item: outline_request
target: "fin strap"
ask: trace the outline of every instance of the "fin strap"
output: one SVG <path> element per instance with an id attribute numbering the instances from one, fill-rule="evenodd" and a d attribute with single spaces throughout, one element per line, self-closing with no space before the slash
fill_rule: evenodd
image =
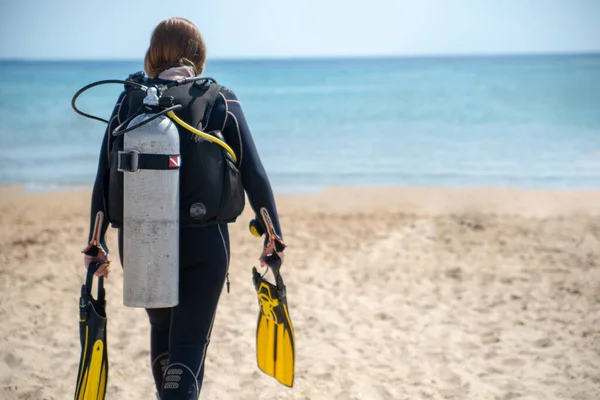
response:
<path id="1" fill-rule="evenodd" d="M 102 240 L 99 239 L 104 219 L 104 214 L 102 211 L 98 211 L 96 215 L 93 231 L 92 237 L 87 246 L 80 252 L 87 255 L 96 256 L 98 255 L 98 252 L 100 252 L 106 256 L 109 255 Z"/>
<path id="2" fill-rule="evenodd" d="M 275 229 L 269 214 L 266 208 L 262 207 L 260 210 L 261 216 L 263 220 L 264 224 L 266 228 L 267 240 L 267 246 L 274 243 L 274 247 L 277 252 L 281 252 L 288 246 L 279 235 L 275 231 Z"/>

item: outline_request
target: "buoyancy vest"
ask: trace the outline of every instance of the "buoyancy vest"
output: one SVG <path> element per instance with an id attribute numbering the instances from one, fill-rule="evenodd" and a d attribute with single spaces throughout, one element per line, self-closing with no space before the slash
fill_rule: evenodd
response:
<path id="1" fill-rule="evenodd" d="M 201 137 L 176 124 L 179 133 L 181 163 L 179 176 L 180 182 L 180 227 L 199 227 L 222 223 L 234 222 L 244 209 L 245 203 L 245 194 L 240 173 L 230 154 L 218 144 Z M 174 97 L 174 103 L 184 106 L 175 112 L 178 117 L 191 126 L 201 130 L 207 125 L 221 86 L 214 80 L 208 79 L 166 89 L 162 96 Z M 123 150 L 124 138 L 126 134 L 110 138 L 112 142 L 109 149 L 110 165 L 107 192 L 105 196 L 109 221 L 113 227 L 121 228 L 123 224 L 123 174 L 128 172 L 118 171 L 116 161 L 119 151 Z M 144 91 L 127 88 L 129 111 L 127 118 L 139 111 L 145 95 Z M 159 79 L 141 78 L 137 81 L 147 86 L 160 85 L 170 82 Z M 207 133 L 225 141 L 221 131 L 212 131 Z"/>

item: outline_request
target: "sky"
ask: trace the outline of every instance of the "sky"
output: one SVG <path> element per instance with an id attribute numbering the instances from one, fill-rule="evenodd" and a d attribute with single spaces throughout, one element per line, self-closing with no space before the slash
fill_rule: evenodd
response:
<path id="1" fill-rule="evenodd" d="M 600 0 L 364 0 L 216 0 L 212 2 L 197 0 L 100 0 L 96 1 L 46 0 L 1 0 L 0 17 L 0 59 L 141 59 L 146 51 L 152 30 L 160 20 L 175 16 L 187 18 L 196 24 L 202 32 L 208 47 L 208 56 L 214 58 L 263 58 L 369 56 L 579 52 L 600 52 Z"/>

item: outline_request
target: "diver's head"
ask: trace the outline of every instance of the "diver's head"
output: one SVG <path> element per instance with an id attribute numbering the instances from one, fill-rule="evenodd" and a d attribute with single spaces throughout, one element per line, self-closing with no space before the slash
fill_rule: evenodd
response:
<path id="1" fill-rule="evenodd" d="M 186 65 L 193 68 L 197 76 L 203 73 L 206 56 L 206 47 L 202 36 L 199 30 L 193 23 L 186 19 L 182 18 L 170 18 L 159 23 L 154 30 L 151 38 L 150 45 L 146 53 L 144 64 L 144 68 L 147 75 L 151 78 L 157 77 L 159 73 L 172 67 L 182 66 Z"/>

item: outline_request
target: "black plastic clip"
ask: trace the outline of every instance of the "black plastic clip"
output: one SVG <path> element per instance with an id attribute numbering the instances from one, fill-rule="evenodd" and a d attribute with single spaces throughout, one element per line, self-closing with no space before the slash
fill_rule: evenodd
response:
<path id="1" fill-rule="evenodd" d="M 134 173 L 139 172 L 139 157 L 140 153 L 137 151 L 119 151 L 117 158 L 117 170 L 120 172 L 127 172 Z"/>

